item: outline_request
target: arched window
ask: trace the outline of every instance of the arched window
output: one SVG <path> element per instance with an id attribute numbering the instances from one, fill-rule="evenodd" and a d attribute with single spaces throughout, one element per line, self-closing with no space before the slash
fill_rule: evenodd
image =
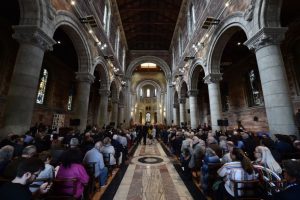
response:
<path id="1" fill-rule="evenodd" d="M 126 51 L 124 46 L 123 48 L 122 59 L 122 63 L 123 73 L 125 70 L 125 65 Z"/>
<path id="2" fill-rule="evenodd" d="M 107 36 L 109 36 L 110 30 L 111 13 L 111 9 L 110 5 L 109 0 L 106 0 L 105 3 L 104 10 L 103 21 L 103 25 L 104 29 L 107 34 Z"/>
<path id="3" fill-rule="evenodd" d="M 119 56 L 119 50 L 120 36 L 120 31 L 118 27 L 115 40 L 115 52 L 117 59 Z"/>
<path id="4" fill-rule="evenodd" d="M 154 93 L 154 97 L 158 96 L 157 95 L 157 89 L 155 87 Z"/>
<path id="5" fill-rule="evenodd" d="M 178 56 L 180 57 L 182 54 L 182 33 L 180 29 L 178 37 Z"/>
<path id="6" fill-rule="evenodd" d="M 247 85 L 248 101 L 249 107 L 262 105 L 264 104 L 263 99 L 261 84 L 258 70 L 256 69 L 252 69 L 248 71 L 247 76 Z"/>
<path id="7" fill-rule="evenodd" d="M 48 77 L 48 71 L 45 69 L 43 69 L 39 84 L 39 86 L 37 96 L 36 103 L 39 104 L 43 104 L 44 102 L 45 95 L 47 83 Z"/>
<path id="8" fill-rule="evenodd" d="M 143 95 L 143 91 L 144 90 L 140 89 L 140 97 L 144 96 Z"/>
<path id="9" fill-rule="evenodd" d="M 147 97 L 150 97 L 150 89 L 147 89 L 146 94 Z"/>
<path id="10" fill-rule="evenodd" d="M 191 3 L 189 7 L 189 33 L 191 36 L 195 28 L 195 11 L 193 3 Z"/>
<path id="11" fill-rule="evenodd" d="M 70 111 L 72 110 L 72 105 L 74 92 L 74 88 L 72 84 L 71 90 L 70 88 L 68 99 L 67 110 Z"/>

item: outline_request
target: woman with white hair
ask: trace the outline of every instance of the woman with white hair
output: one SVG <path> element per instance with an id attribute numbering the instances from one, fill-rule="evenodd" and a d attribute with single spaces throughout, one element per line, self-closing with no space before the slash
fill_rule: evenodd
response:
<path id="1" fill-rule="evenodd" d="M 280 174 L 282 173 L 282 169 L 278 163 L 277 163 L 268 147 L 262 146 L 258 146 L 255 148 L 254 155 L 256 159 L 257 160 L 253 163 L 256 164 L 266 167 L 272 171 L 278 174 Z"/>
<path id="2" fill-rule="evenodd" d="M 0 150 L 0 174 L 1 176 L 4 171 L 4 170 L 8 164 L 11 160 L 13 156 L 14 151 L 14 147 L 10 145 L 7 145 L 3 147 Z"/>

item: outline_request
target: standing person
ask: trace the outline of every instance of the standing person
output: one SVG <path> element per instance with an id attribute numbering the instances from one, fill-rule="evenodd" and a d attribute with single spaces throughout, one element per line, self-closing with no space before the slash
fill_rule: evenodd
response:
<path id="1" fill-rule="evenodd" d="M 146 125 L 145 124 L 142 128 L 143 144 L 146 145 L 147 133 L 148 129 Z"/>
<path id="2" fill-rule="evenodd" d="M 153 126 L 152 131 L 152 141 L 155 145 L 156 137 L 156 130 L 155 126 Z"/>

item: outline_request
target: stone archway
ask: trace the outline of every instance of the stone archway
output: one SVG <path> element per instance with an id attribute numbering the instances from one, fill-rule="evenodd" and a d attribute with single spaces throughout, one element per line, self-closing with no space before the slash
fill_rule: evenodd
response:
<path id="1" fill-rule="evenodd" d="M 165 112 L 166 110 L 165 106 L 166 102 L 165 101 L 165 97 L 163 93 L 164 89 L 157 81 L 153 80 L 143 80 L 136 84 L 135 90 L 136 94 L 139 94 L 141 89 L 145 88 L 143 87 L 151 86 L 157 90 L 155 98 L 151 100 L 146 102 L 143 101 L 143 97 L 140 97 L 140 95 L 137 96 L 137 102 L 135 102 L 132 108 L 132 109 L 143 110 L 143 113 L 147 113 L 147 112 L 151 113 L 151 117 L 156 115 L 153 113 L 157 113 L 158 120 L 156 121 L 162 124 L 164 123 Z M 136 120 L 137 118 L 137 113 L 133 113 L 135 114 L 134 116 Z M 154 122 L 153 119 L 155 118 L 151 118 L 151 121 Z M 136 105 L 138 106 L 134 108 L 135 104 Z M 153 92 L 151 96 L 152 98 L 153 96 Z M 143 109 L 145 108 L 150 108 L 148 109 Z M 155 103 L 153 102 L 154 100 L 155 99 Z"/>
<path id="2" fill-rule="evenodd" d="M 172 76 L 170 68 L 168 64 L 162 59 L 158 57 L 154 56 L 141 56 L 131 61 L 126 71 L 126 75 L 125 76 L 128 82 L 127 93 L 126 99 L 128 100 L 127 102 L 128 106 L 127 104 L 126 116 L 130 116 L 130 112 L 132 112 L 128 109 L 132 106 L 130 105 L 132 100 L 130 92 L 131 85 L 130 80 L 131 77 L 135 68 L 139 65 L 146 62 L 149 62 L 157 64 L 162 70 L 163 71 L 166 78 L 166 89 L 167 93 L 166 98 L 166 123 L 171 126 L 172 112 L 172 105 L 171 103 L 173 98 L 172 93 L 173 87 L 171 77 L 172 79 Z"/>
<path id="3" fill-rule="evenodd" d="M 84 72 L 92 74 L 91 71 L 92 71 L 91 67 L 93 66 L 92 63 L 92 56 L 91 52 L 90 47 L 87 40 L 88 36 L 82 26 L 82 25 L 76 17 L 68 12 L 64 11 L 58 11 L 56 16 L 55 19 L 55 23 L 52 34 L 53 35 L 55 31 L 58 27 L 60 27 L 65 31 L 72 41 L 77 54 L 78 60 L 78 66 L 79 72 Z"/>
<path id="4" fill-rule="evenodd" d="M 205 71 L 206 69 L 206 65 L 205 61 L 201 59 L 197 59 L 196 61 L 192 63 L 189 73 L 190 80 L 189 78 L 188 82 L 188 86 L 189 90 L 197 90 L 197 86 L 199 78 L 200 78 L 199 75 L 202 70 Z"/>
<path id="5" fill-rule="evenodd" d="M 92 68 L 91 71 L 92 75 L 97 68 L 100 74 L 101 85 L 101 89 L 105 89 L 109 90 L 110 81 L 109 80 L 109 76 L 108 67 L 106 62 L 104 58 L 100 56 L 99 56 L 95 58 L 93 63 L 94 63 Z"/>
<path id="6" fill-rule="evenodd" d="M 248 39 L 249 37 L 249 32 L 247 28 L 247 25 L 240 12 L 235 15 L 233 15 L 224 20 L 224 21 L 217 29 L 214 33 L 211 40 L 210 44 L 210 48 L 208 52 L 207 59 L 207 66 L 206 75 L 211 74 L 219 74 L 220 72 L 220 63 L 222 54 L 227 42 L 232 36 L 234 33 L 241 29 L 244 31 L 247 36 Z"/>

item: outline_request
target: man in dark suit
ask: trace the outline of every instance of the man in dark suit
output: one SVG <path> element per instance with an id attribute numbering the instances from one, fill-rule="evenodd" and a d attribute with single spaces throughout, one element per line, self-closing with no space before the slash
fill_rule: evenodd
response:
<path id="1" fill-rule="evenodd" d="M 274 194 L 274 200 L 298 200 L 300 196 L 300 160 L 290 159 L 291 160 L 287 160 L 283 161 L 283 169 L 284 177 L 286 180 L 288 184 L 283 191 L 279 192 Z"/>

